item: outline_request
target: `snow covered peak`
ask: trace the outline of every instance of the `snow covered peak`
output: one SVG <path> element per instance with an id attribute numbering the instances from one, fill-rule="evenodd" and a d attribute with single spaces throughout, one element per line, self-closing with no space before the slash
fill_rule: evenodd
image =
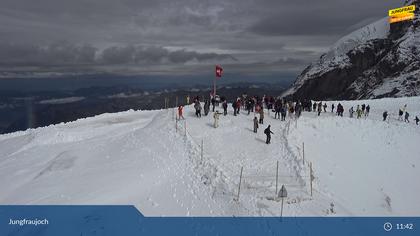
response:
<path id="1" fill-rule="evenodd" d="M 346 54 L 357 46 L 366 42 L 373 39 L 382 39 L 387 37 L 389 33 L 389 29 L 390 29 L 387 16 L 364 27 L 354 31 L 351 33 L 339 39 L 331 48 L 322 58 L 324 60 L 331 60 L 335 58 L 333 57 L 338 57 L 342 56 Z"/>

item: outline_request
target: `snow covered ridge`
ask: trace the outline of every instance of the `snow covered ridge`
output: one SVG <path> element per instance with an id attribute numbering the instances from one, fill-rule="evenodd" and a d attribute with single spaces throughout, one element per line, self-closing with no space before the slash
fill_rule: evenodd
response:
<path id="1" fill-rule="evenodd" d="M 306 112 L 297 120 L 288 116 L 286 122 L 274 119 L 274 114 L 266 111 L 264 123 L 255 135 L 252 130 L 254 114 L 248 116 L 245 111 L 235 117 L 230 105 L 228 116 L 220 116 L 219 127 L 213 128 L 213 115 L 196 118 L 192 105 L 185 108 L 185 120 L 175 121 L 174 110 L 132 111 L 101 115 L 73 122 L 4 135 L 0 135 L 0 204 L 133 204 L 146 216 L 279 216 L 281 202 L 276 200 L 276 166 L 278 162 L 278 189 L 284 184 L 289 194 L 285 202 L 284 215 L 291 216 L 416 216 L 420 214 L 420 185 L 416 184 L 420 177 L 420 160 L 417 155 L 420 151 L 420 126 L 416 126 L 413 119 L 420 114 L 420 97 L 352 101 L 340 101 L 346 111 L 343 118 L 330 112 L 324 112 L 318 117 L 316 113 Z M 370 104 L 371 112 L 368 117 L 360 119 L 347 117 L 349 107 L 364 104 Z M 409 124 L 397 120 L 397 111 L 406 104 L 410 115 Z M 270 145 L 265 144 L 263 130 L 269 123 L 274 133 Z M 312 163 L 314 179 L 312 197 L 310 193 L 310 173 L 309 163 Z M 237 196 L 241 167 L 243 171 L 239 201 Z M 386 110 L 391 116 L 387 122 L 382 122 L 382 114 Z M 328 110 L 333 102 L 327 102 Z"/>
<path id="2" fill-rule="evenodd" d="M 282 95 L 316 99 L 355 99 L 389 97 L 415 96 L 420 94 L 420 61 L 419 57 L 420 47 L 420 32 L 419 27 L 420 23 L 418 17 L 414 20 L 390 25 L 385 18 L 371 24 L 353 32 L 337 41 L 328 52 L 322 55 L 318 61 L 311 64 L 302 72 L 289 90 Z M 412 4 L 419 6 L 419 1 L 415 0 Z"/>

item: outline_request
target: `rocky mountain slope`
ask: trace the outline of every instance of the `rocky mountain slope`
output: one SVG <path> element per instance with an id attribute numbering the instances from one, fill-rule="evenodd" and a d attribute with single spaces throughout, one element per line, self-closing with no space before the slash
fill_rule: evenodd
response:
<path id="1" fill-rule="evenodd" d="M 318 99 L 355 99 L 389 97 L 415 96 L 420 94 L 420 23 L 419 14 L 420 0 L 406 1 L 407 5 L 416 4 L 415 20 L 389 24 L 387 17 L 362 28 L 342 38 L 326 53 L 322 55 L 318 61 L 311 64 L 300 74 L 290 89 L 282 95 L 286 97 Z"/>

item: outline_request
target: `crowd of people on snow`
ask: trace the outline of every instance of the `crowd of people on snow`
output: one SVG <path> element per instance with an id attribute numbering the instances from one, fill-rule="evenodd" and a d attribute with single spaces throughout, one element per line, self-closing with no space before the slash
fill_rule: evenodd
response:
<path id="1" fill-rule="evenodd" d="M 274 118 L 285 122 L 287 114 L 291 118 L 299 118 L 303 111 L 316 113 L 318 117 L 323 113 L 327 113 L 328 106 L 326 102 L 306 100 L 294 102 L 292 101 L 287 101 L 280 97 L 266 96 L 249 96 L 246 94 L 241 95 L 231 102 L 234 116 L 241 115 L 240 110 L 243 109 L 247 115 L 254 113 L 253 124 L 253 132 L 257 134 L 259 126 L 264 124 L 264 109 L 267 109 L 268 113 L 273 112 L 274 114 Z M 217 128 L 219 123 L 220 115 L 224 116 L 228 115 L 228 102 L 226 98 L 222 97 L 219 99 L 212 97 L 204 100 L 204 106 L 202 106 L 202 102 L 200 97 L 196 96 L 193 101 L 196 117 L 202 117 L 202 111 L 204 108 L 204 116 L 208 116 L 211 107 L 213 113 L 214 123 L 214 127 Z M 348 110 L 350 118 L 356 117 L 358 119 L 363 117 L 368 118 L 371 108 L 369 104 L 356 105 L 356 110 L 353 105 Z M 330 108 L 330 112 L 338 116 L 343 117 L 344 113 L 344 106 L 339 102 L 336 107 L 335 103 L 331 103 Z M 398 120 L 410 123 L 409 122 L 409 115 L 406 104 L 404 107 L 400 108 L 398 114 Z M 268 145 L 271 141 L 271 134 L 275 134 L 271 131 L 271 127 L 269 124 L 263 133 L 266 135 L 266 142 Z M 184 107 L 181 104 L 178 108 L 178 119 L 184 119 L 183 112 Z M 387 121 L 389 117 L 388 111 L 383 111 L 383 121 Z M 420 120 L 417 115 L 414 120 L 418 126 Z M 223 110 L 223 114 L 216 109 L 220 106 L 220 102 Z M 186 96 L 186 104 L 190 105 L 190 97 Z"/>

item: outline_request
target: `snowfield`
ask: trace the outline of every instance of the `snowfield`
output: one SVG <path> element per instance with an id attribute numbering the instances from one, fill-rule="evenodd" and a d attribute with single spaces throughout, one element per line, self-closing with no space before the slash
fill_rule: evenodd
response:
<path id="1" fill-rule="evenodd" d="M 0 204 L 133 204 L 146 216 L 280 216 L 281 202 L 276 196 L 276 167 L 278 162 L 278 189 L 284 184 L 289 194 L 285 200 L 283 216 L 420 216 L 420 144 L 420 126 L 416 126 L 413 120 L 415 115 L 420 115 L 420 97 L 392 98 L 364 101 L 343 101 L 346 117 L 338 117 L 329 111 L 332 102 L 328 102 L 328 112 L 318 117 L 316 113 L 306 112 L 297 120 L 288 116 L 286 122 L 275 120 L 272 112 L 266 113 L 264 124 L 255 135 L 252 131 L 253 114 L 247 116 L 244 110 L 235 118 L 230 105 L 228 116 L 221 116 L 219 127 L 214 129 L 212 113 L 206 117 L 196 118 L 192 106 L 186 108 L 184 121 L 174 122 L 174 109 L 151 111 L 130 111 L 112 114 L 105 114 L 68 123 L 8 134 L 0 136 Z M 365 119 L 348 118 L 348 108 L 364 103 L 371 105 L 371 114 Z M 396 120 L 398 109 L 405 104 L 411 116 L 409 124 Z M 270 145 L 265 144 L 263 129 L 270 123 L 274 134 Z M 310 191 L 310 172 L 309 163 L 312 163 L 314 179 L 312 197 Z M 382 122 L 382 113 L 386 109 L 391 116 L 388 122 Z M 239 200 L 237 196 L 241 167 L 243 171 Z M 305 164 L 303 158 L 303 142 L 304 148 Z"/>

